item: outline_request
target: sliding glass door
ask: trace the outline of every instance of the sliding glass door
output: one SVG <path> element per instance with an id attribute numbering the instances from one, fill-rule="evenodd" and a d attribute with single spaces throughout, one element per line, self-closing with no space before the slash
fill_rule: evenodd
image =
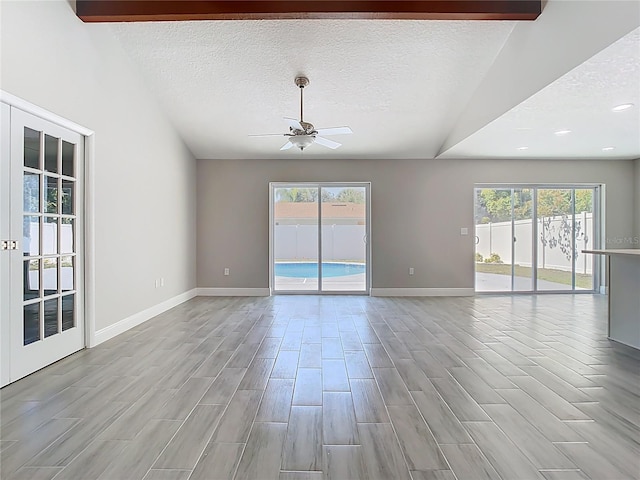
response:
<path id="1" fill-rule="evenodd" d="M 492 189 L 475 189 L 475 225 L 476 245 L 475 256 L 476 262 L 475 283 L 477 291 L 513 291 L 513 221 L 513 203 L 512 188 L 494 188 Z"/>
<path id="2" fill-rule="evenodd" d="M 271 185 L 271 288 L 274 293 L 369 293 L 368 207 L 369 184 L 277 184 Z"/>
<path id="3" fill-rule="evenodd" d="M 532 189 L 528 188 L 517 188 L 513 190 L 513 214 L 511 219 L 513 232 L 513 241 L 512 245 L 513 257 L 512 267 L 513 275 L 512 291 L 531 291 L 533 288 L 533 268 L 531 267 L 533 263 L 533 240 L 531 231 L 533 222 L 532 199 Z"/>
<path id="4" fill-rule="evenodd" d="M 272 288 L 282 291 L 317 292 L 319 285 L 319 212 L 318 187 L 292 186 L 273 187 L 272 195 L 273 201 L 272 211 L 273 225 L 273 250 L 275 282 Z"/>
<path id="5" fill-rule="evenodd" d="M 592 255 L 581 253 L 585 249 L 598 248 L 598 186 L 564 186 L 489 186 L 475 188 L 475 224 L 476 246 L 475 254 L 476 292 L 593 291 L 597 285 L 597 265 Z"/>
<path id="6" fill-rule="evenodd" d="M 596 238 L 594 215 L 594 188 L 546 188 L 537 190 L 538 222 L 539 241 L 538 246 L 538 276 L 537 289 L 541 291 L 550 290 L 594 290 L 594 255 L 581 253 L 583 249 L 595 248 L 593 243 Z"/>

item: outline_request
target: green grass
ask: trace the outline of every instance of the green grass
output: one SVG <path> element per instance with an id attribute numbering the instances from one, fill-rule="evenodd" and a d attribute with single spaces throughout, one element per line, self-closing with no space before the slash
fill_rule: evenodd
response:
<path id="1" fill-rule="evenodd" d="M 552 269 L 538 268 L 537 272 L 539 279 L 571 286 L 571 272 Z M 476 263 L 476 272 L 504 275 L 511 275 L 511 264 L 483 263 Z M 593 289 L 593 282 L 592 275 L 576 273 L 576 288 Z M 532 272 L 531 267 L 526 267 L 515 264 L 514 275 L 520 277 L 531 278 Z"/>

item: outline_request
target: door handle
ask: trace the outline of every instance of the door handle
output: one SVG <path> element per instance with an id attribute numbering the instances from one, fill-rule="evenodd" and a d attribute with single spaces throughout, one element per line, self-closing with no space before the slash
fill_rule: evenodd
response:
<path id="1" fill-rule="evenodd" d="M 9 248 L 9 241 L 3 240 L 1 242 L 0 250 L 8 250 Z"/>
<path id="2" fill-rule="evenodd" d="M 478 245 L 480 241 L 479 236 L 476 235 L 475 238 L 475 244 Z"/>

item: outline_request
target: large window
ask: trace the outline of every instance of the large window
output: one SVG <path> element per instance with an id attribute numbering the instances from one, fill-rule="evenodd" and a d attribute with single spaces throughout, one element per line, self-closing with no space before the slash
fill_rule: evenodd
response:
<path id="1" fill-rule="evenodd" d="M 484 292 L 577 291 L 594 291 L 599 283 L 598 264 L 593 255 L 581 253 L 585 249 L 599 248 L 599 222 L 598 213 L 600 188 L 596 186 L 537 186 L 525 185 L 496 186 L 488 185 L 475 187 L 475 223 L 476 249 L 475 253 L 476 291 Z"/>

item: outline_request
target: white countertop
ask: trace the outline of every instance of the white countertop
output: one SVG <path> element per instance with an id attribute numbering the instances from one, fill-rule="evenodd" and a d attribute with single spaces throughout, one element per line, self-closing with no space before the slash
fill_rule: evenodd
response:
<path id="1" fill-rule="evenodd" d="M 582 253 L 600 254 L 605 255 L 631 255 L 640 256 L 640 249 L 609 249 L 605 250 L 582 250 Z"/>

